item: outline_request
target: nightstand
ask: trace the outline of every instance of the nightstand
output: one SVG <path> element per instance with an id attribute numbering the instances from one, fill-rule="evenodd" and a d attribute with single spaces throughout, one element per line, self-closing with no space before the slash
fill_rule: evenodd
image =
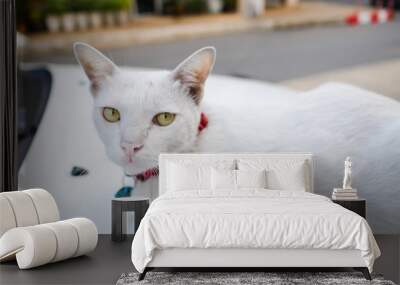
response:
<path id="1" fill-rule="evenodd" d="M 333 199 L 332 201 L 337 204 L 338 204 L 347 209 L 356 213 L 361 216 L 361 217 L 366 218 L 366 201 L 365 199 L 347 200 L 337 200 Z"/>
<path id="2" fill-rule="evenodd" d="M 124 212 L 133 211 L 135 215 L 135 233 L 137 229 L 149 206 L 150 199 L 146 197 L 131 196 L 133 197 L 115 198 L 112 201 L 112 241 L 122 241 L 126 239 L 126 235 L 123 231 L 126 221 L 124 218 Z"/>

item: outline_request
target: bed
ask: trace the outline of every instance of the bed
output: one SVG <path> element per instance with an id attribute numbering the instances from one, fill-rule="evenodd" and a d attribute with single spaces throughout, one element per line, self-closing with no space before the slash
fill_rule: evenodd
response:
<path id="1" fill-rule="evenodd" d="M 147 271 L 156 268 L 209 268 L 224 267 L 235 268 L 242 271 L 246 268 L 295 267 L 350 267 L 362 271 L 366 279 L 370 279 L 374 261 L 379 256 L 380 252 L 369 226 L 364 218 L 332 202 L 329 198 L 313 193 L 313 172 L 314 166 L 312 155 L 308 153 L 274 154 L 161 154 L 159 158 L 159 197 L 153 201 L 137 231 L 132 244 L 132 261 L 136 269 L 141 273 L 138 279 L 143 279 Z"/>

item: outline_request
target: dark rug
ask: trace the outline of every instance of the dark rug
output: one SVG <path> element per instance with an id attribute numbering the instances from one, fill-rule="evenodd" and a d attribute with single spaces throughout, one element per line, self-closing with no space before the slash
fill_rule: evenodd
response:
<path id="1" fill-rule="evenodd" d="M 386 280 L 380 275 L 372 275 L 373 281 L 366 280 L 360 272 L 320 272 L 316 273 L 310 272 L 148 272 L 144 280 L 138 282 L 138 273 L 132 273 L 122 274 L 117 283 L 117 285 L 155 284 L 159 285 L 168 284 L 174 285 L 195 284 L 211 284 L 216 285 L 251 284 L 284 285 L 311 284 L 346 285 L 360 284 L 377 285 L 396 285 L 392 281 Z"/>

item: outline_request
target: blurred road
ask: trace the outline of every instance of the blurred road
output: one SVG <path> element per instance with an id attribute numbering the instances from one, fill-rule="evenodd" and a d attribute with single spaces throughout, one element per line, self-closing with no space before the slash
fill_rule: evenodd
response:
<path id="1" fill-rule="evenodd" d="M 173 42 L 138 46 L 122 49 L 105 51 L 107 55 L 111 57 L 117 64 L 122 65 L 172 69 L 182 60 L 197 49 L 205 46 L 212 45 L 216 47 L 218 52 L 215 73 L 232 75 L 257 79 L 274 82 L 315 75 L 325 72 L 378 62 L 400 58 L 400 17 L 398 13 L 396 22 L 374 26 L 360 26 L 356 27 L 340 26 L 322 26 L 297 29 L 272 31 L 257 31 L 219 36 L 181 40 Z M 71 63 L 75 62 L 72 55 L 43 55 L 35 60 L 63 63 Z"/>

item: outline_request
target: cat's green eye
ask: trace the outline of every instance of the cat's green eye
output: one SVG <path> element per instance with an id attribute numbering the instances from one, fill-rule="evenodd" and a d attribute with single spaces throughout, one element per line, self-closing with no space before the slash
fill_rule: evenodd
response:
<path id="1" fill-rule="evenodd" d="M 163 112 L 163 113 L 156 114 L 153 118 L 153 123 L 159 126 L 167 126 L 171 124 L 174 121 L 176 114 L 167 112 Z"/>
<path id="2" fill-rule="evenodd" d="M 102 113 L 105 120 L 112 123 L 120 120 L 120 114 L 118 110 L 114 108 L 110 107 L 104 107 Z"/>

